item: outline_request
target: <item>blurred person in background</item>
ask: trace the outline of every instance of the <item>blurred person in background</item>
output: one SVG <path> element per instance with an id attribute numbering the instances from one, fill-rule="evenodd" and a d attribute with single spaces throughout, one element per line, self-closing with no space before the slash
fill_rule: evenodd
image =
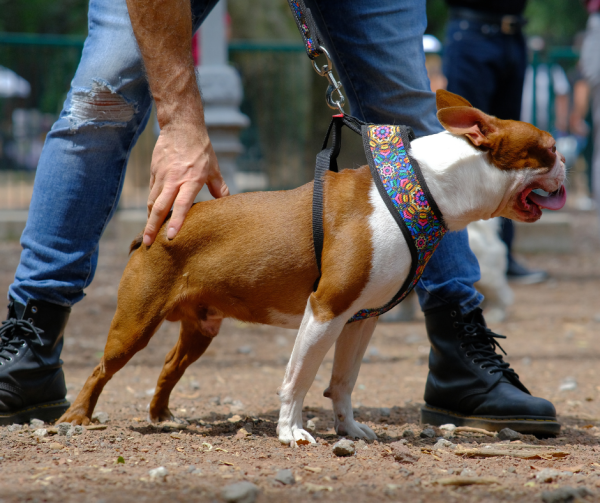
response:
<path id="1" fill-rule="evenodd" d="M 467 99 L 474 107 L 501 119 L 520 120 L 523 86 L 527 64 L 527 49 L 522 29 L 526 22 L 523 15 L 527 0 L 445 0 L 450 8 L 450 19 L 448 25 L 443 61 L 444 73 L 447 79 L 447 89 Z M 547 279 L 547 272 L 539 270 L 531 270 L 516 261 L 512 253 L 512 245 L 514 237 L 514 223 L 504 217 L 500 234 L 508 249 L 508 259 L 507 276 L 509 280 L 524 283 L 538 283 Z"/>
<path id="2" fill-rule="evenodd" d="M 600 0 L 585 0 L 585 4 L 589 13 L 589 17 L 586 32 L 581 51 L 580 64 L 581 70 L 589 85 L 589 91 L 591 99 L 593 124 L 593 131 L 592 136 L 593 140 L 592 177 L 593 196 L 600 216 Z M 578 101 L 579 107 L 584 111 L 586 98 L 584 89 L 582 89 Z"/>

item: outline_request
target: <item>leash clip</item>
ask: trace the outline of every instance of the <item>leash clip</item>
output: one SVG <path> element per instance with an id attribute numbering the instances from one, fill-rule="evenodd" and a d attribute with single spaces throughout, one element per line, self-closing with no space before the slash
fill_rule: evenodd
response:
<path id="1" fill-rule="evenodd" d="M 329 83 L 326 93 L 326 103 L 331 109 L 338 110 L 341 114 L 345 113 L 343 109 L 345 102 L 345 98 L 343 95 L 341 90 L 342 86 L 341 82 L 337 81 L 333 73 L 333 64 L 330 56 L 326 48 L 321 45 L 320 44 L 319 49 L 325 56 L 328 63 L 320 68 L 316 61 L 312 60 L 313 67 L 317 74 L 326 77 Z M 332 95 L 337 92 L 337 101 Z"/>

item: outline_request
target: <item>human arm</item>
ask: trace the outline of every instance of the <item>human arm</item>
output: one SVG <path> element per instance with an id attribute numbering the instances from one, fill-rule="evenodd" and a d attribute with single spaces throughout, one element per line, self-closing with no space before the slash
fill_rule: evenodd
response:
<path id="1" fill-rule="evenodd" d="M 189 0 L 126 0 L 133 30 L 143 58 L 149 84 L 157 109 L 157 116 L 161 131 L 152 156 L 148 218 L 143 239 L 144 245 L 151 245 L 172 206 L 173 211 L 167 230 L 167 238 L 173 239 L 182 226 L 185 217 L 202 186 L 206 183 L 211 194 L 216 198 L 228 195 L 229 191 L 220 173 L 218 162 L 207 133 L 201 99 L 197 85 L 191 51 L 192 23 Z"/>

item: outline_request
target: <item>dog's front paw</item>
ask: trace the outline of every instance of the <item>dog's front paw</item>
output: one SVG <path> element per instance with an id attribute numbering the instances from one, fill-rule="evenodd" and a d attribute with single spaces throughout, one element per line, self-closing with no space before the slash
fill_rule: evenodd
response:
<path id="1" fill-rule="evenodd" d="M 367 426 L 352 419 L 347 419 L 342 422 L 339 422 L 335 427 L 336 433 L 341 436 L 346 436 L 356 438 L 371 440 L 377 439 L 377 435 Z"/>
<path id="2" fill-rule="evenodd" d="M 300 445 L 313 444 L 317 443 L 315 440 L 308 432 L 301 428 L 293 426 L 284 427 L 278 428 L 279 440 L 282 444 L 289 445 L 296 447 Z"/>
<path id="3" fill-rule="evenodd" d="M 70 407 L 56 422 L 55 424 L 65 423 L 69 423 L 73 425 L 81 425 L 86 426 L 90 424 L 90 419 L 86 413 L 78 409 L 79 408 Z"/>

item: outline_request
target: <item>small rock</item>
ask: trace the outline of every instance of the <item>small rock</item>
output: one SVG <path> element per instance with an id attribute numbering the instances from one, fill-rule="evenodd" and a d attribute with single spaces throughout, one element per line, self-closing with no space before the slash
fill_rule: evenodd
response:
<path id="1" fill-rule="evenodd" d="M 239 400 L 235 400 L 231 403 L 230 407 L 230 411 L 233 413 L 239 412 L 243 410 L 244 406 L 242 402 Z"/>
<path id="2" fill-rule="evenodd" d="M 244 428 L 240 428 L 237 432 L 234 438 L 239 440 L 247 438 L 249 436 L 251 436 L 251 433 L 249 432 Z"/>
<path id="3" fill-rule="evenodd" d="M 380 407 L 380 415 L 383 417 L 390 417 L 391 413 L 391 409 L 386 407 L 382 407 L 381 409 Z"/>
<path id="4" fill-rule="evenodd" d="M 447 448 L 452 448 L 456 446 L 451 442 L 447 440 L 442 438 L 443 439 L 439 439 L 433 447 L 434 450 L 441 450 Z"/>
<path id="5" fill-rule="evenodd" d="M 425 429 L 421 431 L 420 436 L 422 438 L 434 438 L 436 435 L 435 431 L 431 428 L 425 428 Z"/>
<path id="6" fill-rule="evenodd" d="M 507 472 L 512 473 L 516 473 L 516 468 L 512 466 L 507 468 Z"/>
<path id="7" fill-rule="evenodd" d="M 591 491 L 585 487 L 574 488 L 566 486 L 567 487 L 562 487 L 554 491 L 543 491 L 541 496 L 543 503 L 570 503 L 585 497 L 594 495 Z"/>
<path id="8" fill-rule="evenodd" d="M 79 425 L 72 425 L 67 432 L 67 437 L 77 436 L 83 434 L 85 430 L 83 426 Z"/>
<path id="9" fill-rule="evenodd" d="M 237 414 L 231 417 L 226 420 L 231 423 L 236 423 L 242 420 L 242 418 L 238 415 Z"/>
<path id="10" fill-rule="evenodd" d="M 356 442 L 356 448 L 359 449 L 368 449 L 368 446 L 366 442 L 362 439 L 361 439 Z"/>
<path id="11" fill-rule="evenodd" d="M 408 429 L 404 431 L 403 430 L 402 436 L 405 438 L 410 438 L 414 437 L 414 433 L 412 430 Z"/>
<path id="12" fill-rule="evenodd" d="M 220 402 L 224 405 L 228 405 L 233 403 L 233 401 L 232 397 L 228 396 L 227 396 Z"/>
<path id="13" fill-rule="evenodd" d="M 499 431 L 497 435 L 498 439 L 502 440 L 506 440 L 513 441 L 521 439 L 522 435 L 519 433 L 509 428 L 505 428 Z"/>
<path id="14" fill-rule="evenodd" d="M 305 429 L 310 432 L 313 433 L 316 431 L 316 425 L 313 419 L 309 419 L 306 424 L 306 425 Z"/>
<path id="15" fill-rule="evenodd" d="M 391 450 L 391 454 L 397 462 L 402 463 L 414 463 L 418 461 L 419 457 L 411 453 L 410 449 L 404 445 L 401 441 L 390 443 L 387 447 Z"/>
<path id="16" fill-rule="evenodd" d="M 109 420 L 109 416 L 107 413 L 100 411 L 96 411 L 92 416 L 92 421 L 97 422 L 101 424 L 106 424 Z"/>
<path id="17" fill-rule="evenodd" d="M 69 431 L 70 430 L 72 425 L 70 423 L 64 422 L 57 425 L 58 435 L 61 436 L 66 436 Z"/>
<path id="18" fill-rule="evenodd" d="M 354 455 L 356 451 L 354 442 L 347 439 L 343 439 L 334 444 L 332 449 L 334 454 L 339 457 L 350 456 Z"/>
<path id="19" fill-rule="evenodd" d="M 536 478 L 540 481 L 545 483 L 549 483 L 557 479 L 559 475 L 559 471 L 553 469 L 547 468 L 545 468 L 541 470 L 536 474 Z"/>
<path id="20" fill-rule="evenodd" d="M 250 354 L 252 351 L 252 347 L 248 345 L 244 345 L 237 348 L 237 352 L 240 354 Z"/>
<path id="21" fill-rule="evenodd" d="M 221 402 L 220 397 L 214 397 L 209 400 L 210 403 L 219 406 L 217 405 L 221 405 Z"/>
<path id="22" fill-rule="evenodd" d="M 45 438 L 48 434 L 48 433 L 47 429 L 41 428 L 40 429 L 36 429 L 33 433 L 34 436 L 40 438 Z"/>
<path id="23" fill-rule="evenodd" d="M 44 421 L 43 421 L 39 419 L 32 419 L 30 422 L 30 427 L 36 429 L 42 428 L 44 425 Z"/>
<path id="24" fill-rule="evenodd" d="M 53 450 L 62 450 L 64 446 L 61 444 L 57 442 L 53 442 L 48 445 L 49 448 Z"/>
<path id="25" fill-rule="evenodd" d="M 245 481 L 229 485 L 223 488 L 221 495 L 224 500 L 229 503 L 254 503 L 259 493 L 259 488 L 251 482 Z"/>
<path id="26" fill-rule="evenodd" d="M 572 377 L 566 377 L 561 383 L 559 387 L 559 391 L 572 391 L 576 389 L 577 389 L 577 384 L 576 380 Z"/>
<path id="27" fill-rule="evenodd" d="M 168 474 L 168 470 L 164 467 L 163 466 L 156 468 L 149 471 L 150 481 L 154 482 L 161 483 L 165 482 Z"/>
<path id="28" fill-rule="evenodd" d="M 440 430 L 445 431 L 452 432 L 456 429 L 456 425 L 449 423 L 450 424 L 446 424 L 439 426 Z"/>
<path id="29" fill-rule="evenodd" d="M 405 477 L 408 477 L 414 474 L 414 472 L 405 468 L 401 468 L 398 473 Z"/>
<path id="30" fill-rule="evenodd" d="M 22 429 L 22 425 L 18 424 L 14 423 L 16 424 L 13 424 L 8 427 L 8 431 L 10 432 L 19 431 Z"/>
<path id="31" fill-rule="evenodd" d="M 477 472 L 476 471 L 469 468 L 464 468 L 460 473 L 460 474 L 462 477 L 466 477 L 473 478 L 478 476 Z"/>
<path id="32" fill-rule="evenodd" d="M 194 475 L 201 475 L 203 474 L 202 470 L 196 467 L 196 466 L 191 465 L 187 468 L 186 473 Z"/>
<path id="33" fill-rule="evenodd" d="M 296 480 L 291 470 L 292 469 L 281 469 L 283 470 L 279 470 L 275 476 L 275 480 L 285 485 L 291 485 L 295 484 Z"/>

